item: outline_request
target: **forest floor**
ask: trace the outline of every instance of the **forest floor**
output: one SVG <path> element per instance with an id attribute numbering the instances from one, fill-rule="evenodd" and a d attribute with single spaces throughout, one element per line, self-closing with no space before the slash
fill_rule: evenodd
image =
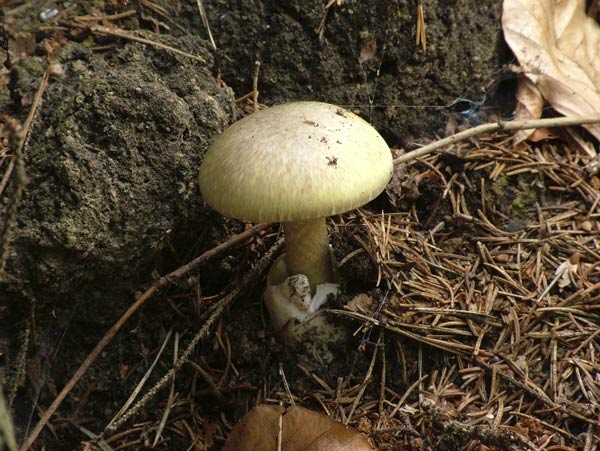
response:
<path id="1" fill-rule="evenodd" d="M 141 288 L 136 296 L 140 304 L 120 334 L 108 335 L 107 346 L 90 365 L 90 374 L 49 421 L 31 449 L 130 450 L 220 450 L 232 426 L 257 404 L 299 405 L 325 414 L 364 433 L 378 450 L 592 450 L 600 446 L 600 362 L 600 212 L 600 179 L 582 149 L 556 139 L 514 146 L 512 134 L 501 132 L 479 136 L 396 166 L 388 189 L 367 207 L 328 220 L 331 240 L 342 278 L 344 293 L 328 311 L 350 330 L 350 342 L 335 348 L 332 363 L 317 362 L 303 348 L 286 349 L 269 328 L 262 300 L 265 270 L 280 250 L 279 225 L 230 230 L 222 247 Z M 91 348 L 63 354 L 64 346 L 90 341 L 85 325 L 58 332 L 60 339 L 52 344 L 37 343 L 32 350 L 26 345 L 38 335 L 33 324 L 21 334 L 22 352 L 5 375 L 5 395 L 12 410 L 19 441 L 25 440 Z M 230 280 L 200 287 L 197 275 L 209 257 L 230 268 Z M 50 370 L 34 354 L 45 345 L 53 347 L 52 365 L 62 368 Z M 237 98 L 238 112 L 246 115 L 254 106 L 252 95 Z M 81 27 L 114 39 L 113 48 L 134 38 Z M 7 140 L 0 155 L 2 175 L 7 174 L 10 154 Z M 23 55 L 40 51 L 33 40 L 21 42 Z M 99 342 L 103 334 L 94 329 L 93 342 Z M 396 158 L 404 152 L 393 148 Z"/>

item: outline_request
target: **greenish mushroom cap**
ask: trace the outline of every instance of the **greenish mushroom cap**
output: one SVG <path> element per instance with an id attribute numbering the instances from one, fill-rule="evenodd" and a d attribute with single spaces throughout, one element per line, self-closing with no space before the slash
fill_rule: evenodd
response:
<path id="1" fill-rule="evenodd" d="M 392 155 L 385 141 L 371 125 L 353 113 L 333 105 L 316 102 L 296 102 L 276 106 L 252 114 L 235 123 L 218 136 L 208 150 L 200 169 L 200 190 L 205 201 L 224 216 L 252 222 L 285 222 L 306 220 L 342 213 L 356 208 L 370 201 L 383 191 L 391 177 L 393 166 Z"/>

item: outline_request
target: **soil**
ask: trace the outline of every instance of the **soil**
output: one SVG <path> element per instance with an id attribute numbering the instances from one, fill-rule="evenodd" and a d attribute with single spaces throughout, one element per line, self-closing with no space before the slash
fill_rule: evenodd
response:
<path id="1" fill-rule="evenodd" d="M 502 65 L 509 58 L 499 25 L 501 10 L 501 2 L 455 1 L 428 1 L 426 6 L 427 42 L 426 51 L 415 46 L 416 9 L 413 0 L 396 0 L 387 2 L 344 1 L 340 7 L 331 7 L 326 15 L 321 1 L 255 2 L 205 2 L 211 30 L 219 50 L 219 67 L 225 79 L 240 96 L 251 90 L 255 61 L 260 61 L 260 92 L 262 101 L 271 104 L 294 100 L 321 100 L 347 107 L 368 119 L 391 140 L 403 141 L 443 132 L 450 106 L 459 101 L 472 117 L 494 90 Z M 232 13 L 224 13 L 223 7 L 227 3 Z M 203 26 L 196 19 L 194 26 L 199 30 Z M 196 17 L 191 9 L 187 17 Z"/>
<path id="2" fill-rule="evenodd" d="M 345 106 L 371 121 L 393 146 L 410 148 L 416 140 L 443 134 L 450 115 L 472 123 L 480 120 L 507 56 L 500 28 L 501 1 L 426 1 L 427 51 L 414 45 L 416 10 L 413 0 L 382 2 L 343 1 L 324 10 L 324 1 L 213 1 L 203 2 L 217 50 L 213 49 L 194 2 L 141 3 L 136 6 L 121 1 L 60 3 L 58 17 L 43 23 L 38 14 L 49 9 L 46 1 L 15 2 L 4 10 L 5 70 L 0 99 L 1 112 L 24 121 L 34 102 L 35 94 L 48 63 L 59 63 L 61 73 L 51 78 L 25 147 L 28 181 L 11 238 L 9 259 L 0 290 L 0 356 L 4 359 L 0 382 L 20 384 L 13 410 L 19 442 L 37 419 L 35 405 L 47 407 L 90 350 L 125 309 L 158 274 L 164 274 L 243 229 L 240 224 L 222 219 L 201 203 L 196 173 L 203 154 L 213 137 L 244 112 L 245 102 L 234 102 L 251 90 L 256 60 L 260 61 L 259 102 L 269 105 L 294 100 L 320 100 Z M 273 242 L 274 228 L 251 245 L 205 264 L 200 272 L 163 293 L 130 321 L 63 404 L 51 430 L 44 431 L 33 449 L 59 450 L 84 448 L 81 427 L 100 432 L 143 376 L 164 339 L 175 332 L 183 343 L 190 339 L 212 297 L 222 292 Z M 197 407 L 196 430 L 205 435 L 208 449 L 219 449 L 223 442 L 222 414 L 233 423 L 284 374 L 298 394 L 312 391 L 311 371 L 323 371 L 300 351 L 286 349 L 269 333 L 261 306 L 261 281 L 256 282 L 217 327 L 217 333 L 194 357 L 210 368 L 232 368 L 226 382 L 231 391 L 225 403 L 215 398 L 198 373 L 186 367 L 177 375 L 176 392 Z M 204 62 L 154 46 L 102 35 L 75 25 L 74 16 L 117 14 L 134 8 L 135 13 L 113 23 L 144 38 L 202 58 Z M 377 298 L 378 269 L 364 253 L 343 268 L 348 294 L 368 293 Z M 327 370 L 324 383 L 335 388 L 338 375 L 366 373 L 371 356 L 340 349 L 339 357 Z M 492 191 L 507 198 L 506 214 L 527 222 L 536 194 L 512 188 L 499 178 Z M 416 207 L 433 224 L 447 213 L 443 208 L 429 214 L 431 203 L 439 201 L 441 186 L 423 186 L 432 191 L 418 198 Z M 167 399 L 157 397 L 136 416 L 135 423 L 158 419 Z M 390 211 L 413 207 L 407 199 L 394 199 L 391 189 L 374 203 Z M 356 243 L 341 233 L 332 237 L 340 259 L 356 248 Z M 167 349 L 149 383 L 155 383 L 173 360 L 173 349 Z M 173 433 L 161 449 L 186 449 L 189 442 Z M 320 399 L 306 396 L 302 405 L 320 409 Z M 1 200 L 6 206 L 14 189 L 10 182 Z M 188 405 L 173 409 L 176 415 L 184 415 Z M 30 345 L 20 360 L 25 335 Z M 349 346 L 355 350 L 362 342 L 358 337 Z M 26 378 L 17 375 L 26 366 Z M 142 443 L 126 449 L 143 449 Z"/>
<path id="3" fill-rule="evenodd" d="M 44 97 L 44 105 L 33 126 L 26 150 L 29 184 L 22 202 L 12 246 L 11 275 L 24 284 L 28 294 L 40 299 L 85 290 L 93 297 L 98 297 L 96 285 L 104 285 L 110 281 L 135 281 L 139 274 L 148 272 L 148 263 L 153 262 L 174 236 L 187 242 L 202 228 L 203 210 L 198 190 L 197 171 L 202 153 L 214 134 L 222 130 L 233 118 L 233 102 L 231 90 L 218 88 L 207 70 L 182 58 L 170 57 L 163 52 L 150 52 L 140 44 L 129 44 L 105 58 L 94 58 L 92 52 L 80 44 L 68 43 L 56 55 L 67 75 L 51 84 Z M 27 103 L 42 72 L 40 64 L 33 57 L 28 68 L 16 68 L 11 91 L 16 102 Z M 187 39 L 183 47 L 211 59 L 200 40 Z M 172 45 L 183 44 L 177 39 L 162 39 Z M 181 78 L 181 70 L 191 74 Z"/>

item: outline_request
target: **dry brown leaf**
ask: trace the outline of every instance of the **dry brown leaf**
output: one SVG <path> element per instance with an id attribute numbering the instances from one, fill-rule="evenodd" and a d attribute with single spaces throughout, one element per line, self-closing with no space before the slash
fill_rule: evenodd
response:
<path id="1" fill-rule="evenodd" d="M 600 37 L 600 26 L 585 14 L 585 0 L 504 0 L 502 21 L 505 38 L 523 68 L 526 75 L 538 88 L 544 97 L 556 111 L 567 116 L 576 116 L 600 113 Z M 583 126 L 600 141 L 600 123 Z"/>
<path id="2" fill-rule="evenodd" d="M 370 60 L 374 57 L 377 48 L 377 44 L 375 39 L 371 39 L 364 44 L 361 50 L 358 60 L 360 64 L 361 64 Z"/>
<path id="3" fill-rule="evenodd" d="M 540 91 L 529 78 L 521 75 L 518 80 L 516 95 L 517 101 L 515 112 L 515 119 L 519 120 L 534 119 L 540 119 L 542 116 L 544 100 Z M 513 142 L 516 145 L 526 140 L 535 142 L 556 137 L 549 128 L 543 128 L 539 129 L 534 129 L 520 130 L 514 133 Z"/>
<path id="4" fill-rule="evenodd" d="M 376 306 L 375 299 L 365 293 L 363 293 L 354 297 L 351 301 L 347 303 L 346 308 L 352 311 L 370 315 L 374 313 Z"/>
<path id="5" fill-rule="evenodd" d="M 224 451 L 277 451 L 277 438 L 281 434 L 281 451 L 373 451 L 366 438 L 361 434 L 331 419 L 325 415 L 300 407 L 294 406 L 287 409 L 281 406 L 261 405 L 256 407 L 234 426 L 225 444 Z"/>
<path id="6" fill-rule="evenodd" d="M 577 253 L 572 254 L 569 259 L 564 260 L 558 267 L 555 272 L 555 276 L 559 278 L 558 285 L 561 288 L 568 286 L 572 283 L 577 272 L 580 261 L 580 254 L 576 252 Z"/>

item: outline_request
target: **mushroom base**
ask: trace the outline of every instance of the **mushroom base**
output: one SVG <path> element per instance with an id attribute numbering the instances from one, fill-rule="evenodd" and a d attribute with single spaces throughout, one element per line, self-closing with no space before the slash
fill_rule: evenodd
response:
<path id="1" fill-rule="evenodd" d="M 287 277 L 288 271 L 284 254 L 276 260 L 269 272 L 267 280 L 267 286 L 264 297 L 273 327 L 285 343 L 290 345 L 302 343 L 308 346 L 313 354 L 317 354 L 325 361 L 329 361 L 332 357 L 327 348 L 327 343 L 338 342 L 344 340 L 347 334 L 344 328 L 334 322 L 319 308 L 326 303 L 330 295 L 337 295 L 339 291 L 339 283 L 324 283 L 317 285 L 315 294 L 312 296 L 308 277 L 302 273 Z"/>

